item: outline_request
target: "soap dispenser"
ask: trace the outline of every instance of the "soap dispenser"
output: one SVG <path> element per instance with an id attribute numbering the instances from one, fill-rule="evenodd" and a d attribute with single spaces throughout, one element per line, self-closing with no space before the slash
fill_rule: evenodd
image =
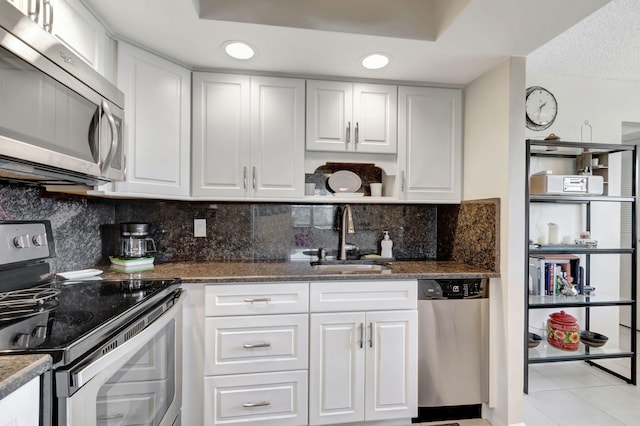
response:
<path id="1" fill-rule="evenodd" d="M 392 252 L 393 242 L 389 237 L 389 232 L 387 231 L 383 231 L 384 235 L 383 239 L 381 242 L 381 257 L 384 258 L 392 258 L 393 256 Z"/>

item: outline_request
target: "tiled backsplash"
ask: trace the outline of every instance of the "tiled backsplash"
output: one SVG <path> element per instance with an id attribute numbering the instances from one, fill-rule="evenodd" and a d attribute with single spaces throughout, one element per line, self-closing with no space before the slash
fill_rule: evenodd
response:
<path id="1" fill-rule="evenodd" d="M 242 260 L 274 260 L 305 259 L 305 253 L 322 247 L 330 252 L 338 249 L 338 225 L 342 205 L 261 203 L 224 203 L 142 200 L 115 200 L 47 193 L 42 189 L 0 183 L 0 220 L 51 220 L 56 244 L 57 258 L 52 262 L 57 271 L 91 268 L 98 264 L 109 264 L 108 256 L 118 254 L 119 242 L 119 222 L 142 222 L 151 224 L 151 236 L 155 239 L 158 251 L 155 255 L 158 262 L 181 261 Z M 361 253 L 380 253 L 379 245 L 383 230 L 388 230 L 394 243 L 393 254 L 398 259 L 433 259 L 452 256 L 457 215 L 474 209 L 459 209 L 458 206 L 352 204 L 355 234 L 347 236 L 347 241 L 357 244 Z M 193 233 L 193 218 L 206 219 L 207 238 L 194 238 Z M 446 213 L 447 219 L 438 216 Z M 488 213 L 495 214 L 495 208 Z"/>

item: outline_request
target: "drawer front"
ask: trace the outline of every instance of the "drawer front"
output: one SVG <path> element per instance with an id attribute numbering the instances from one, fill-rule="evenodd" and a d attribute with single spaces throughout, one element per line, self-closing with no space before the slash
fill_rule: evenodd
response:
<path id="1" fill-rule="evenodd" d="M 266 314 L 301 313 L 308 312 L 309 301 L 309 294 L 308 283 L 272 283 L 268 284 L 240 284 L 208 285 L 205 290 L 205 316 L 253 315 Z"/>
<path id="2" fill-rule="evenodd" d="M 206 424 L 213 424 L 217 425 L 242 423 L 247 425 L 282 426 L 307 424 L 307 371 L 291 371 L 285 372 L 236 375 L 212 377 L 205 378 L 205 414 Z"/>
<path id="3" fill-rule="evenodd" d="M 238 317 L 213 317 L 205 319 L 205 375 L 231 374 L 306 369 L 308 365 L 308 314 Z"/>
<path id="4" fill-rule="evenodd" d="M 373 310 L 392 310 L 417 309 L 417 280 L 399 280 L 397 281 L 337 281 L 315 282 L 310 284 L 310 312 L 327 312 Z"/>

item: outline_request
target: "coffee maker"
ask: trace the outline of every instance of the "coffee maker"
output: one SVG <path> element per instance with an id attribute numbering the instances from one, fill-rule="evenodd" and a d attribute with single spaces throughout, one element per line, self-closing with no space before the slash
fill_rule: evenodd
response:
<path id="1" fill-rule="evenodd" d="M 148 257 L 150 253 L 156 253 L 156 247 L 155 242 L 149 235 L 149 223 L 121 223 L 120 226 L 121 239 L 120 258 L 123 259 L 135 259 Z"/>

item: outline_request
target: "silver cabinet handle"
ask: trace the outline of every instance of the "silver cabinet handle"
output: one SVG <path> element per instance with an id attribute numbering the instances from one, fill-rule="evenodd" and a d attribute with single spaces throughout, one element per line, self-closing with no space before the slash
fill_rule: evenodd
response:
<path id="1" fill-rule="evenodd" d="M 245 166 L 243 170 L 243 186 L 244 190 L 247 190 L 247 167 Z"/>
<path id="2" fill-rule="evenodd" d="M 105 175 L 113 160 L 117 151 L 118 141 L 118 129 L 114 119 L 107 102 L 103 98 L 102 105 L 103 111 L 108 121 L 111 131 L 111 139 L 110 148 L 108 152 L 107 156 L 102 166 L 102 174 Z"/>
<path id="3" fill-rule="evenodd" d="M 373 324 L 372 321 L 369 325 L 369 331 L 370 335 L 369 342 L 369 347 L 372 348 L 373 348 L 374 344 L 374 333 Z"/>
<path id="4" fill-rule="evenodd" d="M 403 170 L 401 173 L 401 191 L 404 192 L 405 190 L 405 173 Z"/>
<path id="5" fill-rule="evenodd" d="M 365 324 L 361 323 L 359 325 L 359 335 L 360 333 L 359 342 L 359 347 L 362 348 L 363 348 L 364 336 L 364 325 Z"/>
<path id="6" fill-rule="evenodd" d="M 351 124 L 349 121 L 346 130 L 346 143 L 348 144 L 350 143 L 351 129 Z"/>
<path id="7" fill-rule="evenodd" d="M 260 348 L 267 348 L 271 347 L 271 344 L 269 343 L 259 343 L 255 344 L 245 344 L 244 343 L 243 348 L 247 349 Z"/>
<path id="8" fill-rule="evenodd" d="M 102 421 L 106 420 L 110 420 L 121 419 L 125 417 L 125 415 L 121 413 L 115 413 L 117 414 L 109 415 L 97 416 L 97 420 L 102 420 Z"/>
<path id="9" fill-rule="evenodd" d="M 270 302 L 272 298 L 268 297 L 263 297 L 265 298 L 250 298 L 244 299 L 244 302 L 248 303 L 263 302 Z"/>
<path id="10" fill-rule="evenodd" d="M 254 165 L 252 172 L 252 186 L 255 191 L 256 188 L 256 168 Z"/>
<path id="11" fill-rule="evenodd" d="M 243 402 L 242 407 L 248 408 L 255 407 L 269 406 L 271 405 L 270 402 L 266 401 L 261 401 L 263 402 L 251 403 L 244 403 Z"/>
<path id="12" fill-rule="evenodd" d="M 357 145 L 359 142 L 359 124 L 360 123 L 356 122 L 355 129 L 355 144 Z"/>
<path id="13" fill-rule="evenodd" d="M 50 33 L 52 32 L 53 19 L 53 7 L 50 0 L 43 0 L 43 27 L 46 31 Z"/>
<path id="14" fill-rule="evenodd" d="M 29 0 L 28 3 L 28 15 L 31 19 L 33 21 L 37 23 L 39 19 L 40 13 L 40 1 L 42 0 Z M 31 4 L 35 3 L 35 9 L 34 11 Z"/>

